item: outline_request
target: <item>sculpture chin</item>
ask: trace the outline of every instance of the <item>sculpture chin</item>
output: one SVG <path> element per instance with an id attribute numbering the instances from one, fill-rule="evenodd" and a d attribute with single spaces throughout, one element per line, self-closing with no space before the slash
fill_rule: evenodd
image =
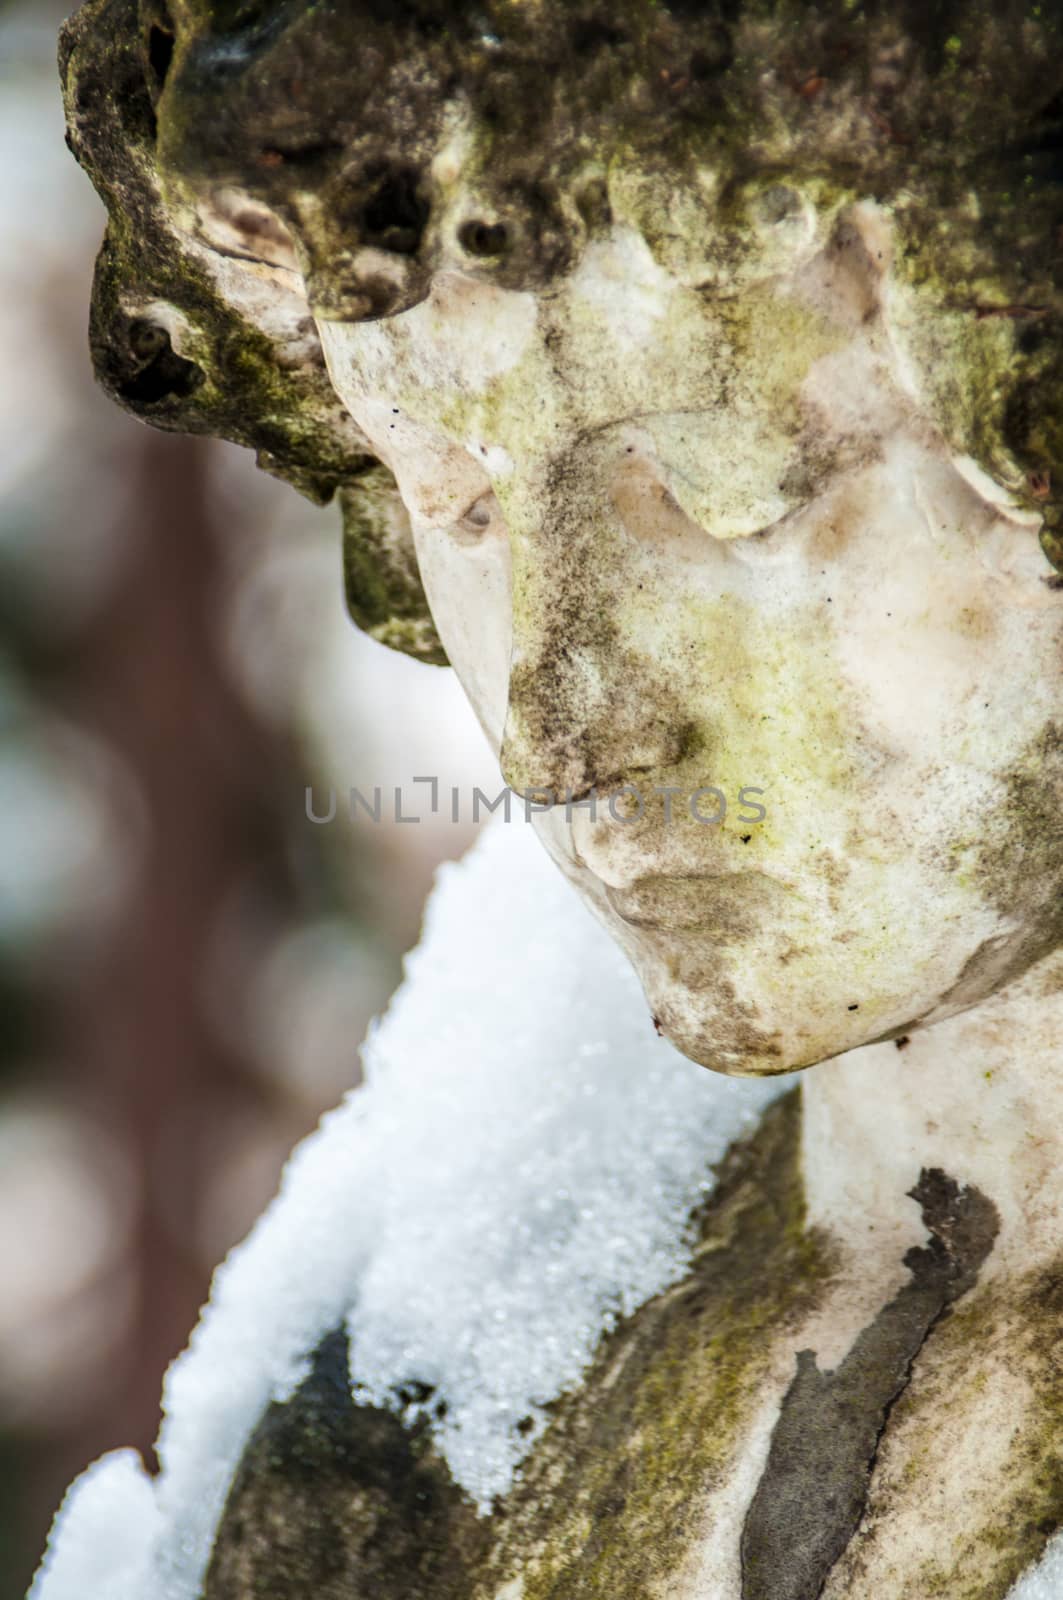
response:
<path id="1" fill-rule="evenodd" d="M 677 991 L 673 985 L 663 995 L 643 979 L 657 1029 L 683 1054 L 702 1067 L 727 1076 L 760 1078 L 804 1070 L 884 1037 L 878 1027 L 861 1026 L 855 1016 L 851 1025 L 828 1029 L 812 1008 L 806 1016 L 792 1013 L 777 1021 L 741 997 L 727 979 L 713 996 L 691 991 Z M 903 1033 L 903 1026 L 891 1031 Z"/>
<path id="2" fill-rule="evenodd" d="M 820 947 L 794 956 L 784 930 L 760 930 L 757 937 L 723 947 L 704 929 L 663 930 L 635 927 L 608 913 L 603 918 L 639 975 L 657 1031 L 693 1062 L 728 1076 L 765 1077 L 803 1070 L 872 1044 L 896 1040 L 976 1006 L 1020 979 L 1059 943 L 1041 923 L 1017 926 L 1008 934 L 928 952 L 904 942 L 902 929 L 881 962 L 869 968 L 847 958 L 827 925 Z"/>
<path id="3" fill-rule="evenodd" d="M 736 997 L 729 1019 L 713 1004 L 708 1005 L 704 1019 L 697 1017 L 699 996 L 687 994 L 679 998 L 659 999 L 652 1012 L 658 1031 L 691 1061 L 721 1075 L 751 1078 L 771 1077 L 801 1071 L 885 1038 L 903 1037 L 916 1021 L 892 1026 L 886 1034 L 874 1027 L 854 1025 L 828 1033 L 822 1028 L 822 1020 L 810 1015 L 802 1021 L 791 1016 L 779 1027 L 742 1017 L 742 1001 Z"/>
<path id="4" fill-rule="evenodd" d="M 772 1044 L 759 1051 L 752 1049 L 745 1055 L 734 1049 L 723 1051 L 717 1038 L 707 1034 L 673 1031 L 660 1018 L 654 1016 L 662 1034 L 682 1054 L 697 1065 L 724 1076 L 744 1078 L 764 1078 L 784 1075 L 816 1065 L 821 1058 L 813 1060 L 790 1060 L 788 1052 Z"/>

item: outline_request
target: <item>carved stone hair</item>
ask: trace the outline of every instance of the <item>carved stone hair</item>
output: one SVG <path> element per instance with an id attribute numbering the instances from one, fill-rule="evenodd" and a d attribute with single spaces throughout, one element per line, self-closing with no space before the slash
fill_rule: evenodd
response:
<path id="1" fill-rule="evenodd" d="M 861 197 L 889 205 L 899 234 L 898 268 L 936 314 L 923 342 L 929 407 L 949 441 L 1046 517 L 1045 552 L 1063 566 L 1063 434 L 1063 0 L 1032 7 L 1013 0 L 671 0 L 483 0 L 478 6 L 443 0 L 90 0 L 65 27 L 60 52 L 71 144 L 111 211 L 92 298 L 91 344 L 98 377 L 114 397 L 154 426 L 223 436 L 254 448 L 260 464 L 321 503 L 338 494 L 344 513 L 348 598 L 354 618 L 377 637 L 430 661 L 444 659 L 420 586 L 407 523 L 392 482 L 333 393 L 311 315 L 352 320 L 392 316 L 424 300 L 443 266 L 541 296 L 576 266 L 589 239 L 609 226 L 619 193 L 658 260 L 708 294 L 726 290 L 765 249 L 765 231 L 803 196 L 831 209 Z"/>

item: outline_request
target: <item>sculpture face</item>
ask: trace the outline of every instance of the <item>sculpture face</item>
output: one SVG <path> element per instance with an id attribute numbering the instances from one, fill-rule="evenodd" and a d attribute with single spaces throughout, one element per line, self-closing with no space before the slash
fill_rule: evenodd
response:
<path id="1" fill-rule="evenodd" d="M 1059 652 L 1063 605 L 1047 556 L 1063 573 L 1063 233 L 1058 6 L 1027 8 L 1011 27 L 994 7 L 930 8 L 906 0 L 885 6 L 685 5 L 618 0 L 605 19 L 563 1 L 321 5 L 92 0 L 118 27 L 71 28 L 64 70 L 71 137 L 115 213 L 94 294 L 96 369 L 122 401 L 160 425 L 220 432 L 258 448 L 262 462 L 320 500 L 344 492 L 351 612 L 380 638 L 433 660 L 442 654 L 423 601 L 515 788 L 549 791 L 557 803 L 536 820 L 547 847 L 633 957 L 660 1028 L 693 1058 L 728 1072 L 765 1073 L 808 1064 L 978 1002 L 1063 941 Z M 411 518 L 417 562 L 386 471 L 367 479 L 373 452 L 393 472 Z"/>
<path id="2" fill-rule="evenodd" d="M 1063 603 L 1037 539 L 1039 520 L 948 447 L 929 417 L 934 310 L 894 276 L 890 217 L 868 204 L 839 209 L 826 222 L 809 199 L 774 187 L 755 199 L 762 248 L 720 274 L 686 259 L 664 264 L 622 214 L 587 248 L 577 270 L 545 295 L 502 289 L 445 268 L 422 304 L 383 321 L 318 321 L 332 382 L 375 451 L 395 473 L 413 524 L 421 574 L 441 638 L 515 790 L 549 790 L 557 803 L 535 818 L 546 847 L 634 960 L 660 1028 L 693 1059 L 723 1071 L 756 1075 L 807 1065 L 977 1002 L 1060 942 L 1063 863 L 1060 834 Z M 596 807 L 568 805 L 595 790 Z"/>

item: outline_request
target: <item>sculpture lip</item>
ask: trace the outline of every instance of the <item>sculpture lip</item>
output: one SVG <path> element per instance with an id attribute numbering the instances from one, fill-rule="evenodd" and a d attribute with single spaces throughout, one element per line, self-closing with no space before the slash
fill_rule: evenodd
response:
<path id="1" fill-rule="evenodd" d="M 742 936 L 752 931 L 757 915 L 785 889 L 776 879 L 755 869 L 683 874 L 649 874 L 620 887 L 605 884 L 605 896 L 613 911 L 628 925 L 668 931 L 715 931 L 722 935 Z"/>

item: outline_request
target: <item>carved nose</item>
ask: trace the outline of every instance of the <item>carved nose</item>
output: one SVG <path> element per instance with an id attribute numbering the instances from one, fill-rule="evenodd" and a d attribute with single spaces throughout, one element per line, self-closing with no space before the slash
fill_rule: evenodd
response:
<path id="1" fill-rule="evenodd" d="M 642 774 L 671 767 L 687 752 L 691 737 L 677 685 L 668 681 L 664 663 L 654 658 L 651 643 L 635 647 L 633 633 L 640 604 L 653 616 L 667 600 L 657 585 L 649 581 L 639 540 L 633 538 L 611 489 L 617 474 L 618 442 L 601 438 L 585 442 L 503 490 L 512 566 L 513 641 L 501 761 L 504 779 L 515 792 L 548 791 L 559 800 L 610 791 Z"/>
<path id="2" fill-rule="evenodd" d="M 651 664 L 638 675 L 617 660 L 603 660 L 599 652 L 567 638 L 544 642 L 544 648 L 533 657 L 513 662 L 500 766 L 506 782 L 517 793 L 548 791 L 555 801 L 578 800 L 594 791 L 603 795 L 643 774 L 668 769 L 682 758 L 691 735 L 666 687 L 654 682 Z"/>

